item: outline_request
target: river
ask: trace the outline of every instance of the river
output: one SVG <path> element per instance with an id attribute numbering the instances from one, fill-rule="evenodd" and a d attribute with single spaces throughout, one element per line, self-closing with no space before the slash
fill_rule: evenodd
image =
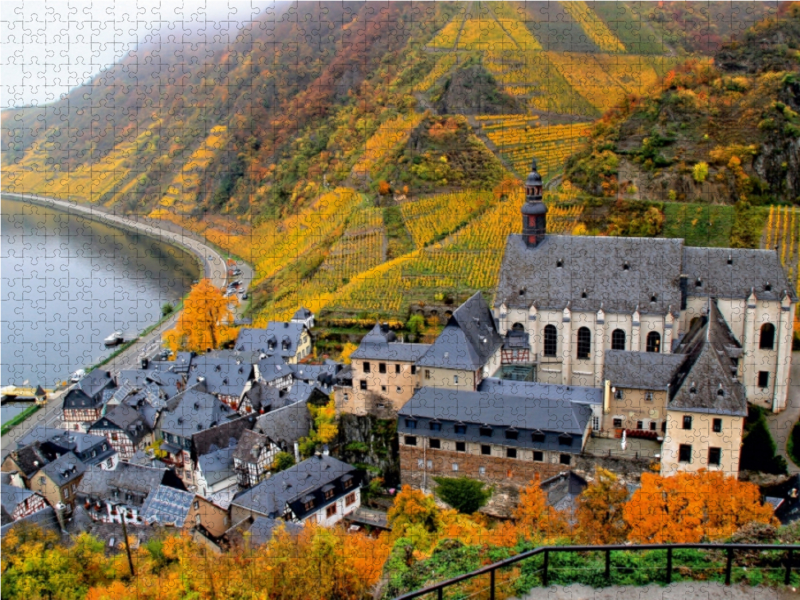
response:
<path id="1" fill-rule="evenodd" d="M 52 209 L 2 198 L 0 266 L 2 297 L 0 369 L 0 385 L 38 385 L 52 387 L 78 369 L 94 364 L 112 352 L 102 342 L 113 331 L 120 330 L 131 336 L 159 320 L 162 304 L 177 302 L 201 275 L 196 259 L 190 254 L 153 238 Z M 2 422 L 13 416 L 10 410 L 3 409 Z"/>

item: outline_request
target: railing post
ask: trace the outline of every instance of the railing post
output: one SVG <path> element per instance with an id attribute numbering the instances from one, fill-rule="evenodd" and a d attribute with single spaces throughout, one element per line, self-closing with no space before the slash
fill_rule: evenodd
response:
<path id="1" fill-rule="evenodd" d="M 495 577 L 496 569 L 492 569 L 490 572 L 490 600 L 495 600 Z"/>
<path id="2" fill-rule="evenodd" d="M 440 587 L 437 592 L 437 596 L 438 600 L 443 600 L 443 587 Z"/>
<path id="3" fill-rule="evenodd" d="M 548 587 L 548 571 L 549 555 L 549 551 L 545 549 L 544 553 L 543 572 L 543 587 Z"/>
<path id="4" fill-rule="evenodd" d="M 610 550 L 606 549 L 605 552 L 605 578 L 608 583 L 610 583 L 611 574 L 610 569 L 611 563 L 611 559 Z"/>
<path id="5" fill-rule="evenodd" d="M 732 547 L 727 547 L 727 557 L 725 577 L 725 584 L 726 586 L 731 584 L 731 576 L 733 557 L 734 551 Z"/>
<path id="6" fill-rule="evenodd" d="M 793 556 L 793 549 L 788 549 L 787 558 L 786 570 L 785 575 L 785 585 L 790 585 L 791 570 L 792 566 Z"/>
<path id="7" fill-rule="evenodd" d="M 666 582 L 668 585 L 671 584 L 672 578 L 672 571 L 673 553 L 673 549 L 671 546 L 667 548 L 667 563 Z"/>

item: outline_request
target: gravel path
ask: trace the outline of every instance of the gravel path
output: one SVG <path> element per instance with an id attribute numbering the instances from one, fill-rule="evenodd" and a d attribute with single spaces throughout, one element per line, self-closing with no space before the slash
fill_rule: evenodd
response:
<path id="1" fill-rule="evenodd" d="M 616 586 L 600 589 L 594 589 L 585 585 L 553 586 L 546 588 L 536 588 L 520 600 L 626 600 L 630 599 L 641 600 L 786 600 L 800 598 L 800 594 L 789 588 L 780 590 L 771 588 L 745 586 L 728 586 L 715 582 L 682 582 L 663 587 L 655 585 L 639 587 L 622 587 Z"/>

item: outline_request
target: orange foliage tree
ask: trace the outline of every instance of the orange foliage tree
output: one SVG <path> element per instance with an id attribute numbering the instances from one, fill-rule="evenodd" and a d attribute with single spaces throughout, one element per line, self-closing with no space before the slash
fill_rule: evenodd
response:
<path id="1" fill-rule="evenodd" d="M 636 542 L 667 543 L 697 543 L 704 539 L 712 541 L 728 537 L 749 522 L 776 523 L 771 506 L 761 503 L 758 487 L 752 483 L 739 481 L 720 472 L 708 472 L 703 470 L 696 473 L 681 473 L 668 477 L 644 473 L 641 479 L 642 484 L 624 507 L 624 518 L 630 527 L 629 539 Z"/>
<path id="2" fill-rule="evenodd" d="M 203 279 L 192 288 L 184 303 L 184 306 L 175 328 L 167 331 L 162 335 L 172 351 L 184 350 L 204 352 L 209 348 L 215 349 L 236 337 L 238 329 L 232 326 L 234 316 L 230 308 L 231 303 L 238 304 L 237 297 L 225 298 L 222 292 L 212 284 L 209 279 Z"/>
<path id="3" fill-rule="evenodd" d="M 623 517 L 623 509 L 628 496 L 628 492 L 625 486 L 618 482 L 616 475 L 609 471 L 598 467 L 595 471 L 595 479 L 583 492 L 578 498 L 575 514 L 577 522 L 577 534 L 583 543 L 596 545 L 620 543 L 626 539 L 629 528 Z"/>
<path id="4" fill-rule="evenodd" d="M 515 510 L 514 516 L 519 534 L 527 540 L 536 539 L 549 539 L 563 536 L 569 533 L 570 527 L 567 515 L 563 511 L 559 511 L 547 504 L 547 499 L 541 488 L 539 475 L 532 482 L 521 491 L 519 504 Z"/>

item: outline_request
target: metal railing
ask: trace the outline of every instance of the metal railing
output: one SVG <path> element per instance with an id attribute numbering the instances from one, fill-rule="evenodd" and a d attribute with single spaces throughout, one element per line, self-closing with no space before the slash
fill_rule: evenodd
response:
<path id="1" fill-rule="evenodd" d="M 489 574 L 489 599 L 494 600 L 496 592 L 496 574 L 498 570 L 538 555 L 543 555 L 543 563 L 541 569 L 543 587 L 549 586 L 549 558 L 552 553 L 605 552 L 605 580 L 611 584 L 611 552 L 641 552 L 655 550 L 667 550 L 666 563 L 664 570 L 664 583 L 668 584 L 672 582 L 673 563 L 673 551 L 683 549 L 698 549 L 722 551 L 726 554 L 725 577 L 725 585 L 730 585 L 736 551 L 780 551 L 786 553 L 784 583 L 789 586 L 795 550 L 800 552 L 800 546 L 748 544 L 722 544 L 696 543 L 690 544 L 613 545 L 601 546 L 549 546 L 536 548 L 484 567 L 475 571 L 440 582 L 434 585 L 398 596 L 395 600 L 409 600 L 432 594 L 439 600 L 444 599 L 444 589 L 482 575 Z"/>

